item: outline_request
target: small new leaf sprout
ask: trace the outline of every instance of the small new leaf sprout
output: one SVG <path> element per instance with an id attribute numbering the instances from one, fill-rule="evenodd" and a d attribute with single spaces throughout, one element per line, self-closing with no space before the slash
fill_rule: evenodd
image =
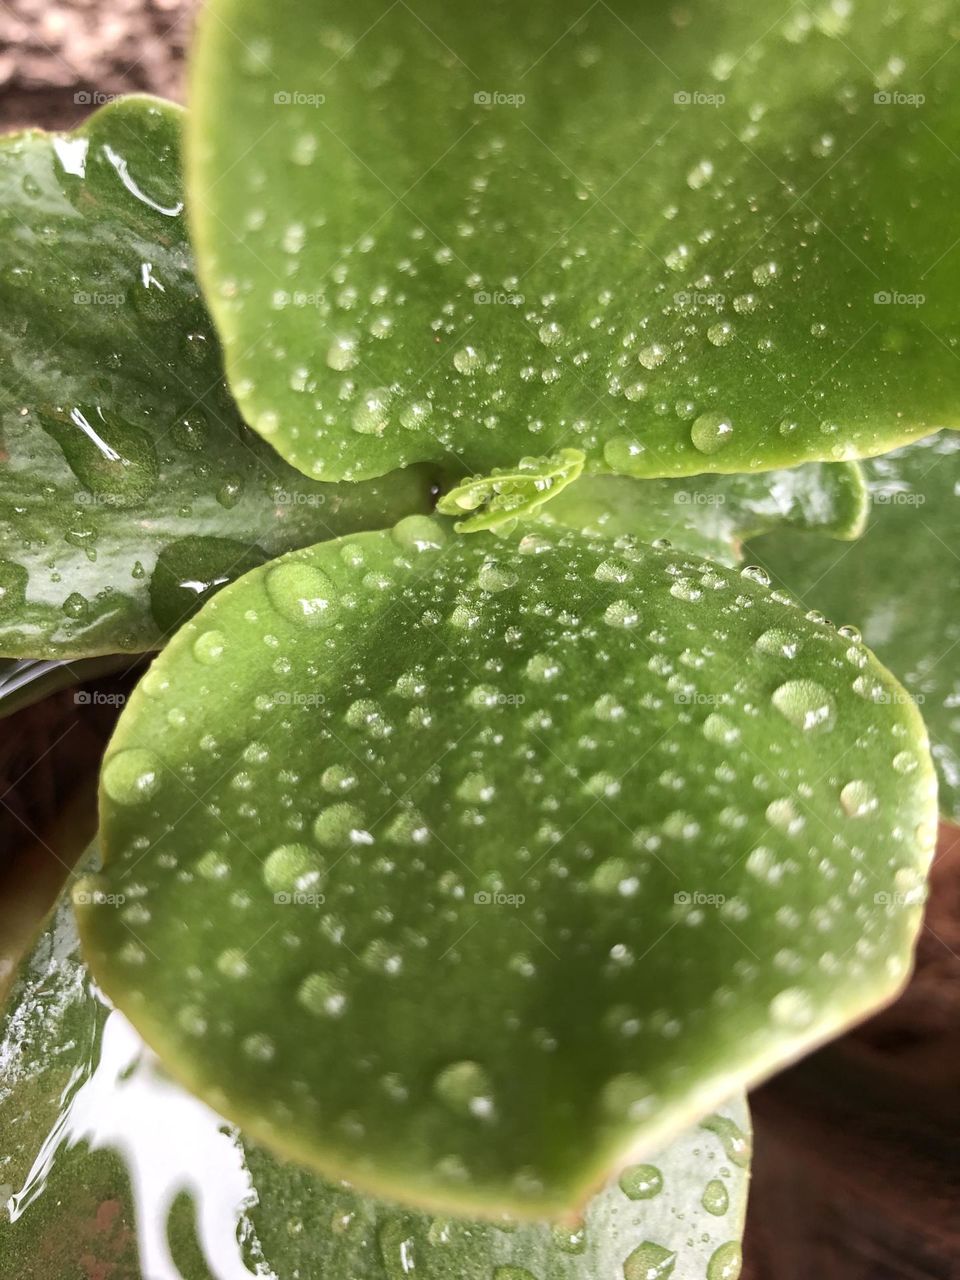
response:
<path id="1" fill-rule="evenodd" d="M 521 516 L 531 516 L 579 477 L 583 469 L 586 455 L 580 450 L 565 448 L 550 456 L 522 458 L 516 468 L 496 468 L 487 476 L 478 475 L 463 481 L 439 500 L 436 510 L 450 516 L 473 512 L 455 525 L 456 532 L 471 533 L 483 531 L 512 532 Z"/>

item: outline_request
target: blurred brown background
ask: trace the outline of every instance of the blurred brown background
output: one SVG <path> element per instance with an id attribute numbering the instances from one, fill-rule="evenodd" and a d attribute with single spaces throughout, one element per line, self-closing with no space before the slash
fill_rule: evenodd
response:
<path id="1" fill-rule="evenodd" d="M 916 976 L 905 996 L 891 1009 L 753 1094 L 756 1151 L 743 1276 L 750 1280 L 960 1280 L 960 832 L 944 828 Z M 0 131 L 29 127 L 69 128 L 112 95 L 148 91 L 183 101 L 183 64 L 198 0 L 0 0 Z M 36 835 L 54 840 L 53 810 L 72 800 L 80 827 L 93 823 L 94 768 L 113 716 L 94 717 L 68 690 L 1 723 L 0 742 L 0 833 L 6 836 L 0 868 L 0 929 L 11 923 L 14 890 L 30 898 L 30 885 L 43 882 L 48 896 L 59 871 L 41 865 Z M 132 678 L 114 677 L 105 688 L 125 689 Z"/>

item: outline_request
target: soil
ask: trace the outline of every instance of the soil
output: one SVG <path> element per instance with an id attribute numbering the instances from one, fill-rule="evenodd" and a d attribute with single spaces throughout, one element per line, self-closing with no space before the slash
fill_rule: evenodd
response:
<path id="1" fill-rule="evenodd" d="M 74 127 L 94 108 L 118 94 L 148 92 L 183 101 L 183 62 L 199 0 L 5 0 L 0 6 L 0 129 L 4 132 L 31 126 L 60 129 Z"/>

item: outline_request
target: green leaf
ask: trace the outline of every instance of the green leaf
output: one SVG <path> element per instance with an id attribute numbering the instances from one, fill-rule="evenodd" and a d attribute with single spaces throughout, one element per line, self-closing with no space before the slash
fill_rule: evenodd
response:
<path id="1" fill-rule="evenodd" d="M 179 109 L 158 100 L 138 98 L 110 105 L 73 134 L 26 133 L 0 141 L 0 336 L 5 354 L 0 383 L 0 654 L 13 657 L 76 657 L 153 648 L 217 586 L 282 551 L 361 528 L 381 526 L 427 504 L 427 477 L 411 473 L 357 488 L 309 483 L 242 424 L 223 383 L 218 346 L 198 293 L 182 212 Z"/>
<path id="2" fill-rule="evenodd" d="M 540 527 L 519 540 L 447 536 L 442 523 L 414 516 L 391 532 L 357 535 L 285 557 L 218 594 L 173 640 L 129 700 L 107 753 L 101 787 L 104 875 L 87 890 L 129 897 L 129 914 L 80 906 L 81 935 L 94 976 L 181 1081 L 270 1147 L 381 1196 L 472 1215 L 558 1216 L 582 1204 L 611 1171 L 652 1151 L 718 1102 L 895 994 L 907 973 L 936 826 L 935 780 L 917 710 L 865 649 L 808 619 L 756 580 L 684 554 Z"/>
<path id="3" fill-rule="evenodd" d="M 444 494 L 437 503 L 437 511 L 448 516 L 474 512 L 454 526 L 456 531 L 469 533 L 490 530 L 513 531 L 520 517 L 533 516 L 548 502 L 554 499 L 581 474 L 585 458 L 580 450 L 563 449 L 556 456 L 523 458 L 515 469 L 494 469 L 492 475 L 471 477 Z"/>
<path id="4" fill-rule="evenodd" d="M 367 477 L 415 460 L 440 459 L 473 473 L 514 465 L 521 455 L 573 446 L 586 453 L 588 469 L 657 476 L 747 471 L 876 454 L 940 427 L 959 425 L 956 218 L 960 118 L 955 109 L 955 74 L 943 40 L 955 17 L 952 0 L 828 2 L 777 8 L 751 0 L 691 0 L 681 8 L 649 0 L 451 5 L 444 0 L 387 6 L 350 0 L 212 0 L 201 16 L 193 68 L 188 160 L 190 211 L 202 278 L 224 344 L 230 382 L 245 418 L 303 472 L 320 478 Z"/>
<path id="5" fill-rule="evenodd" d="M 818 609 L 839 624 L 851 623 L 862 629 L 864 638 L 901 680 L 921 710 L 929 729 L 940 780 L 941 812 L 960 822 L 960 679 L 956 647 L 960 641 L 960 562 L 956 553 L 960 516 L 960 441 L 943 433 L 866 464 L 872 503 L 866 535 L 852 546 L 842 549 L 807 538 L 769 537 L 758 541 L 750 553 L 809 608 Z"/>
<path id="6" fill-rule="evenodd" d="M 639 480 L 620 476 L 588 476 L 580 479 L 542 512 L 541 518 L 610 538 L 632 535 L 646 541 L 665 539 L 686 551 L 735 566 L 742 560 L 741 540 L 777 528 L 816 530 L 837 539 L 849 540 L 860 536 L 868 513 L 868 495 L 859 463 L 830 464 L 812 463 L 796 468 L 753 475 L 719 476 L 704 475 L 688 479 Z"/>
<path id="7" fill-rule="evenodd" d="M 110 1264 L 128 1278 L 170 1275 L 166 1240 L 183 1280 L 207 1279 L 230 1280 L 265 1267 L 280 1280 L 402 1280 L 412 1270 L 424 1280 L 600 1280 L 623 1273 L 631 1280 L 648 1275 L 640 1266 L 658 1257 L 678 1275 L 716 1279 L 717 1257 L 739 1256 L 750 1157 L 748 1108 L 741 1098 L 679 1138 L 650 1165 L 635 1166 L 591 1201 L 582 1224 L 491 1224 L 425 1217 L 362 1196 L 344 1184 L 332 1185 L 258 1147 L 169 1080 L 121 1014 L 110 1011 L 84 973 L 69 908 L 64 906 L 36 950 L 0 1037 L 0 1134 L 0 1165 L 15 1219 L 5 1230 L 6 1258 L 20 1280 L 58 1280 L 74 1273 L 78 1248 L 96 1264 Z"/>

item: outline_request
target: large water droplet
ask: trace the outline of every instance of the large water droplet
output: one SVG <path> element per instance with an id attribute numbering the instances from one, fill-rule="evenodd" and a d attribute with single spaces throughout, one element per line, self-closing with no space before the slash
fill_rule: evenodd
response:
<path id="1" fill-rule="evenodd" d="M 691 427 L 690 434 L 693 445 L 701 452 L 708 455 L 714 454 L 727 446 L 733 437 L 733 427 L 728 415 L 718 412 L 710 411 L 702 414 L 696 418 Z"/>
<path id="2" fill-rule="evenodd" d="M 623 1266 L 624 1280 L 664 1280 L 673 1274 L 677 1257 L 676 1253 L 656 1243 L 648 1241 L 642 1244 L 629 1255 Z"/>
<path id="3" fill-rule="evenodd" d="M 327 575 L 314 566 L 301 561 L 293 560 L 274 565 L 267 573 L 265 581 L 266 591 L 272 605 L 281 616 L 294 623 L 307 623 L 312 626 L 321 626 L 330 622 L 336 614 L 335 588 Z"/>
<path id="4" fill-rule="evenodd" d="M 786 682 L 778 687 L 771 696 L 772 705 L 792 724 L 804 731 L 831 727 L 835 714 L 835 704 L 830 694 L 819 684 L 811 680 L 802 679 Z"/>
<path id="5" fill-rule="evenodd" d="M 115 753 L 107 760 L 102 773 L 102 784 L 108 796 L 118 804 L 129 805 L 141 803 L 151 798 L 159 788 L 162 768 L 161 762 L 154 752 L 141 748 L 130 748 Z"/>
<path id="6" fill-rule="evenodd" d="M 639 1164 L 626 1169 L 620 1174 L 619 1185 L 624 1194 L 633 1200 L 643 1200 L 650 1199 L 660 1194 L 663 1188 L 663 1177 L 661 1171 L 655 1166 L 648 1164 Z"/>
<path id="7" fill-rule="evenodd" d="M 473 1061 L 461 1061 L 448 1066 L 437 1077 L 434 1083 L 434 1091 L 444 1103 L 457 1113 L 483 1119 L 490 1119 L 494 1113 L 492 1087 L 488 1074 L 481 1065 Z"/>

